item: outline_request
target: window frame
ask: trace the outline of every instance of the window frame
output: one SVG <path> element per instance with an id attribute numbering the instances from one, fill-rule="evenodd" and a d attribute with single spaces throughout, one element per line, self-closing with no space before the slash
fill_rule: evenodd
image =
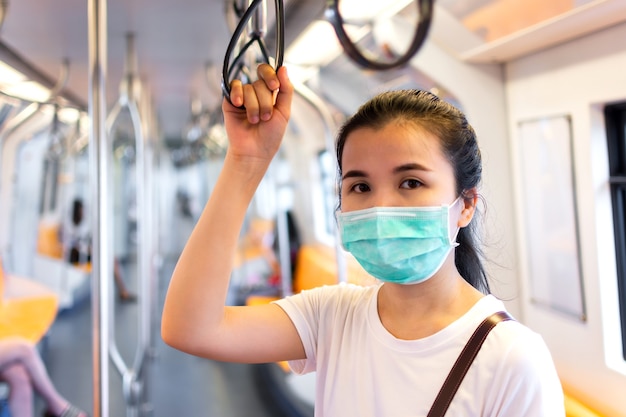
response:
<path id="1" fill-rule="evenodd" d="M 626 361 L 626 102 L 622 102 L 605 106 L 604 110 L 607 138 L 607 146 L 609 165 L 609 180 L 613 217 L 618 291 L 619 309 L 622 339 L 622 357 Z"/>

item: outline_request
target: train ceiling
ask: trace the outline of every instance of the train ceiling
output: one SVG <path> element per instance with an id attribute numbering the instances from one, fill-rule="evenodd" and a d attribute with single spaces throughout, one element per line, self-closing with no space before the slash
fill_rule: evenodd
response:
<path id="1" fill-rule="evenodd" d="M 209 106 L 217 106 L 220 100 L 219 82 L 221 67 L 230 35 L 225 19 L 226 0 L 108 0 L 108 54 L 107 101 L 111 106 L 117 98 L 125 61 L 127 32 L 135 33 L 139 73 L 142 79 L 149 87 L 158 112 L 161 127 L 166 137 L 179 137 L 190 116 L 191 97 L 197 97 Z M 548 40 L 561 41 L 626 20 L 626 2 L 622 0 L 470 0 L 435 0 L 437 14 L 443 14 L 456 20 L 478 41 L 471 46 L 463 45 L 455 50 L 460 58 L 472 62 L 501 62 L 549 45 Z M 0 43 L 14 51 L 52 81 L 58 76 L 64 59 L 68 59 L 70 66 L 66 91 L 79 102 L 88 103 L 88 2 L 72 0 L 9 0 L 0 32 Z M 286 20 L 286 46 L 290 44 L 309 23 L 323 16 L 325 0 L 285 0 Z M 453 43 L 446 28 L 435 28 L 426 42 Z M 207 63 L 214 63 L 207 72 Z M 353 66 L 353 73 L 360 70 Z"/>

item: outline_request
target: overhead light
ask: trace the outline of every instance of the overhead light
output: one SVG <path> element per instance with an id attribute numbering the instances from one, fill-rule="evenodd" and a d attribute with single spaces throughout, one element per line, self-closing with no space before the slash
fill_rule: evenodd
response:
<path id="1" fill-rule="evenodd" d="M 381 1 L 379 0 L 339 0 L 338 7 L 340 14 L 345 22 L 352 21 L 369 21 L 384 17 L 392 16 L 407 6 L 412 0 Z"/>
<path id="2" fill-rule="evenodd" d="M 12 67 L 1 61 L 0 62 L 0 89 L 6 94 L 30 101 L 44 102 L 49 99 L 50 94 L 50 90 L 38 83 L 33 81 L 28 81 L 26 76 Z"/>
<path id="3" fill-rule="evenodd" d="M 81 112 L 80 121 L 81 131 L 83 131 L 88 134 L 91 127 L 91 119 L 88 113 L 84 112 Z"/>
<path id="4" fill-rule="evenodd" d="M 63 107 L 58 112 L 58 116 L 59 120 L 66 124 L 73 124 L 77 122 L 81 116 L 81 112 L 77 109 L 69 107 Z"/>
<path id="5" fill-rule="evenodd" d="M 326 21 L 317 20 L 310 24 L 296 39 L 290 46 L 285 54 L 285 60 L 293 64 L 300 65 L 323 65 L 329 62 L 341 52 L 341 46 L 338 41 L 332 26 Z"/>
<path id="6" fill-rule="evenodd" d="M 24 81 L 16 84 L 4 86 L 2 89 L 4 93 L 29 101 L 38 102 L 46 102 L 50 97 L 50 90 L 39 83 L 34 81 Z"/>
<path id="7" fill-rule="evenodd" d="M 25 81 L 26 80 L 26 76 L 0 60 L 0 86 L 12 85 L 18 83 Z"/>
<path id="8" fill-rule="evenodd" d="M 298 65 L 288 62 L 289 68 L 289 76 L 293 83 L 297 83 L 304 84 L 309 80 L 315 78 L 319 72 L 319 66 L 310 64 L 306 65 Z"/>
<path id="9" fill-rule="evenodd" d="M 317 20 L 310 24 L 296 39 L 285 53 L 285 61 L 294 64 L 304 66 L 310 65 L 323 66 L 327 64 L 342 53 L 342 47 L 339 42 L 331 24 L 324 20 Z M 368 29 L 364 27 L 360 28 L 351 26 L 345 28 L 347 33 L 354 42 L 358 41 L 367 33 Z"/>

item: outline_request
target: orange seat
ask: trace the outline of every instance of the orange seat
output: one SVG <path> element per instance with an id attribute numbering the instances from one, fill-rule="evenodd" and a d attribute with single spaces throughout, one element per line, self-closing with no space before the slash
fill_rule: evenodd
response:
<path id="1" fill-rule="evenodd" d="M 59 237 L 59 233 L 60 225 L 57 223 L 49 223 L 43 222 L 39 225 L 37 245 L 37 253 L 53 258 L 59 259 L 63 259 L 63 247 Z"/>
<path id="2" fill-rule="evenodd" d="M 338 282 L 337 266 L 335 249 L 324 245 L 303 245 L 298 251 L 293 283 L 293 292 L 297 293 L 303 290 L 310 289 L 326 285 L 332 285 Z M 352 257 L 346 256 L 347 274 L 348 282 L 363 285 L 368 285 L 374 283 L 375 279 L 368 274 Z M 246 305 L 257 305 L 271 302 L 279 297 L 259 295 L 252 295 L 247 298 Z"/>
<path id="3" fill-rule="evenodd" d="M 606 415 L 593 410 L 586 405 L 582 403 L 574 397 L 573 393 L 569 392 L 567 388 L 564 383 L 565 396 L 564 394 L 565 405 L 566 417 L 606 417 Z"/>
<path id="4" fill-rule="evenodd" d="M 30 279 L 8 274 L 4 270 L 0 259 L 0 339 L 15 336 L 22 337 L 35 343 L 39 342 L 48 331 L 55 319 L 58 309 L 58 297 L 54 292 L 45 286 Z"/>
<path id="5" fill-rule="evenodd" d="M 335 248 L 322 245 L 303 245 L 299 251 L 297 257 L 296 269 L 294 279 L 294 293 L 307 289 L 314 288 L 325 285 L 332 285 L 338 283 L 337 265 Z M 347 278 L 348 282 L 361 285 L 369 285 L 377 281 L 368 274 L 358 263 L 353 257 L 346 255 Z"/>

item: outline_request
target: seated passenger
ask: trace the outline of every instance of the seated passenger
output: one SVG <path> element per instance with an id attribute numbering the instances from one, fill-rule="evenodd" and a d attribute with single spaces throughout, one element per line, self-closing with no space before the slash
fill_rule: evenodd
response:
<path id="1" fill-rule="evenodd" d="M 15 337 L 0 340 L 0 381 L 6 382 L 9 386 L 9 393 L 8 404 L 12 417 L 33 417 L 33 405 L 34 393 L 38 394 L 45 401 L 46 411 L 43 417 L 88 417 L 87 413 L 70 404 L 65 398 L 61 396 L 51 381 L 44 364 L 35 347 L 27 340 Z"/>
<path id="2" fill-rule="evenodd" d="M 62 237 L 65 241 L 65 246 L 69 248 L 68 261 L 75 265 L 91 263 L 91 237 L 87 225 L 83 222 L 84 216 L 84 205 L 80 197 L 73 200 L 71 222 L 67 231 L 64 232 Z M 136 295 L 130 292 L 127 288 L 121 275 L 120 265 L 118 260 L 114 258 L 114 279 L 117 286 L 120 300 L 124 302 L 132 302 L 136 300 Z"/>

